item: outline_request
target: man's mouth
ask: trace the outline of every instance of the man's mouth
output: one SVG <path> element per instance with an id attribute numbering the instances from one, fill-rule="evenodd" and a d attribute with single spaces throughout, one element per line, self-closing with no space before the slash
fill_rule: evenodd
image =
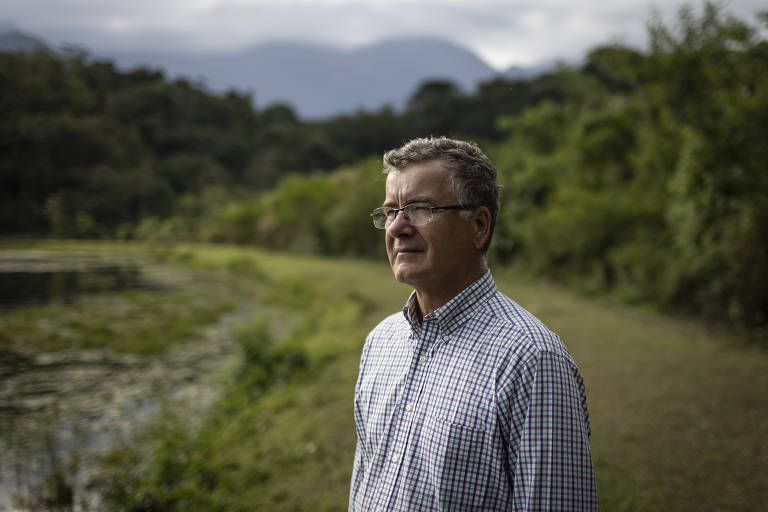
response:
<path id="1" fill-rule="evenodd" d="M 412 248 L 399 248 L 395 250 L 396 255 L 405 254 L 410 254 L 422 252 L 424 251 L 422 249 Z"/>

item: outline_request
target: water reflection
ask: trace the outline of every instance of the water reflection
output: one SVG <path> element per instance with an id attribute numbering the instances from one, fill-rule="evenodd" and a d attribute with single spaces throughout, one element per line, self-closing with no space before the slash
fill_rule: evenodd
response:
<path id="1" fill-rule="evenodd" d="M 84 265 L 83 268 L 51 268 L 47 266 L 38 269 L 30 268 L 30 265 L 3 269 L 0 265 L 0 308 L 7 309 L 54 302 L 68 304 L 73 303 L 79 295 L 87 293 L 110 292 L 139 288 L 160 288 L 158 284 L 150 282 L 143 277 L 140 267 L 134 264 L 110 265 L 94 265 Z"/>

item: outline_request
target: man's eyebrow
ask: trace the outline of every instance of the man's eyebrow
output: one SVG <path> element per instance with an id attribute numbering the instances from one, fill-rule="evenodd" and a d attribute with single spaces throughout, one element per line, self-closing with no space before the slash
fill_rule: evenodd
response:
<path id="1" fill-rule="evenodd" d="M 429 197 L 425 196 L 416 196 L 411 198 L 405 202 L 404 206 L 406 205 L 418 203 L 426 203 L 431 205 L 435 203 L 435 201 Z M 397 207 L 397 203 L 393 201 L 385 201 L 381 206 L 393 207 Z"/>

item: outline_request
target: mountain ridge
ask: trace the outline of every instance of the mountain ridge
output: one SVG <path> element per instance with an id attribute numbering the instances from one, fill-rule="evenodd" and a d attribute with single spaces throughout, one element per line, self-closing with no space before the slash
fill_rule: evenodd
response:
<path id="1" fill-rule="evenodd" d="M 24 32 L 19 30 L 12 24 L 5 22 L 0 22 L 0 51 L 23 51 L 27 52 L 34 51 L 51 51 L 47 44 L 41 38 Z"/>
<path id="2" fill-rule="evenodd" d="M 532 75 L 525 70 L 540 72 L 541 67 L 523 68 L 511 67 L 509 73 L 496 71 L 469 49 L 455 42 L 434 37 L 412 36 L 386 39 L 353 48 L 340 48 L 328 45 L 292 40 L 274 40 L 252 45 L 237 51 L 210 53 L 155 52 L 151 53 L 113 52 L 107 54 L 96 49 L 92 53 L 100 58 L 114 61 L 118 69 L 127 70 L 142 66 L 161 70 L 171 79 L 183 78 L 201 83 L 210 91 L 220 93 L 232 89 L 252 94 L 255 106 L 261 108 L 274 103 L 288 104 L 304 119 L 318 119 L 362 110 L 374 110 L 387 106 L 400 110 L 419 85 L 428 80 L 450 80 L 466 92 L 472 92 L 478 83 L 495 77 L 524 78 Z M 4 32 L 0 26 L 0 50 L 23 51 L 50 50 L 49 45 L 41 38 L 24 33 L 14 27 Z"/>
<path id="3" fill-rule="evenodd" d="M 389 39 L 350 49 L 344 49 L 296 41 L 273 41 L 251 46 L 237 52 L 201 55 L 160 54 L 144 55 L 118 53 L 113 55 L 119 66 L 128 68 L 143 65 L 163 68 L 170 76 L 203 77 L 206 85 L 217 92 L 232 88 L 252 92 L 257 104 L 261 106 L 278 102 L 291 104 L 303 118 L 317 118 L 364 109 L 375 109 L 387 105 L 400 109 L 419 84 L 429 79 L 445 79 L 454 81 L 463 89 L 469 91 L 479 82 L 493 77 L 498 73 L 471 52 L 452 42 L 431 38 L 408 38 L 404 39 Z"/>

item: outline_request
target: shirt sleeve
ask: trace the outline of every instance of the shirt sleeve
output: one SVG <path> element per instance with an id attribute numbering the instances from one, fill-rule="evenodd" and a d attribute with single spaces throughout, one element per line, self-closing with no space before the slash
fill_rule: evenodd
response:
<path id="1" fill-rule="evenodd" d="M 510 390 L 510 401 L 505 415 L 510 421 L 508 450 L 513 492 L 512 498 L 514 511 L 570 510 L 575 511 L 599 511 L 598 495 L 589 446 L 590 431 L 583 380 L 574 364 L 563 356 L 552 352 L 542 351 L 537 354 L 517 373 Z"/>
<path id="2" fill-rule="evenodd" d="M 353 512 L 356 510 L 354 505 L 357 492 L 361 484 L 364 475 L 365 467 L 363 454 L 360 441 L 358 439 L 355 453 L 352 473 L 350 494 L 348 512 Z"/>
<path id="3" fill-rule="evenodd" d="M 367 459 L 364 448 L 364 419 L 360 410 L 357 404 L 357 397 L 359 393 L 360 383 L 365 371 L 370 335 L 364 343 L 360 361 L 358 378 L 355 387 L 354 396 L 355 394 L 354 415 L 355 427 L 357 440 L 350 486 L 350 493 L 348 510 L 351 512 L 356 511 L 355 502 L 358 491 L 363 481 L 367 464 Z"/>

